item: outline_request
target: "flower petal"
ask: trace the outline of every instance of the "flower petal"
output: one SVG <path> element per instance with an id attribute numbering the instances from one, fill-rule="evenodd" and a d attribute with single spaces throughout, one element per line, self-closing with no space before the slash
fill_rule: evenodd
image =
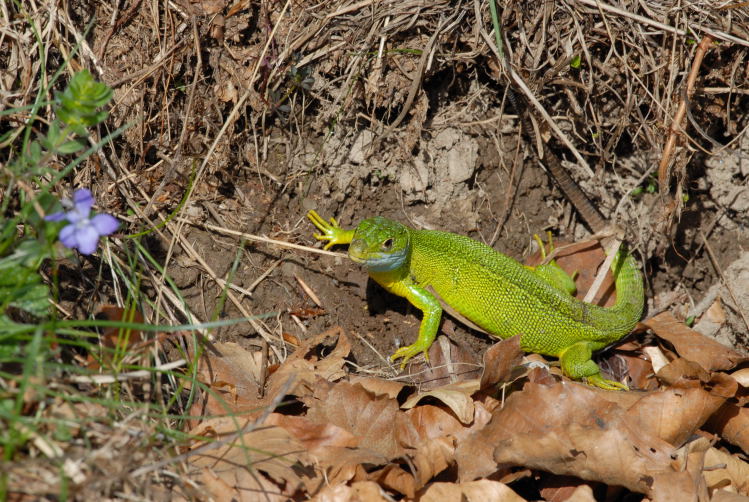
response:
<path id="1" fill-rule="evenodd" d="M 76 211 L 82 214 L 88 215 L 94 203 L 94 198 L 91 191 L 88 189 L 83 188 L 75 191 L 73 195 L 73 200 L 75 207 Z"/>
<path id="2" fill-rule="evenodd" d="M 66 212 L 62 211 L 59 211 L 45 216 L 44 220 L 54 222 L 61 221 L 67 217 Z"/>
<path id="3" fill-rule="evenodd" d="M 78 249 L 82 254 L 89 255 L 96 251 L 99 239 L 99 235 L 96 229 L 93 225 L 89 224 L 87 225 L 80 225 L 76 227 L 75 234 L 78 245 Z"/>
<path id="4" fill-rule="evenodd" d="M 77 238 L 75 233 L 76 227 L 74 224 L 69 224 L 61 229 L 59 236 L 60 240 L 64 246 L 70 249 L 74 249 L 78 247 L 78 243 Z"/>
<path id="5" fill-rule="evenodd" d="M 109 235 L 116 231 L 119 226 L 119 221 L 114 217 L 108 214 L 97 214 L 91 219 L 91 223 L 94 227 L 100 236 Z"/>

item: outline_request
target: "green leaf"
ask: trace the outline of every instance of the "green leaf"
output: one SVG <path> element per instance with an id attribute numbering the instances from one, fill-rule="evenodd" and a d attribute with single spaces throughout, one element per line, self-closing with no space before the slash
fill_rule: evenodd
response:
<path id="1" fill-rule="evenodd" d="M 77 134 L 82 136 L 86 136 L 86 128 L 97 124 L 106 119 L 108 112 L 104 111 L 97 112 L 97 108 L 105 106 L 112 97 L 112 90 L 105 84 L 95 81 L 88 70 L 83 70 L 75 74 L 64 91 L 56 95 L 57 105 L 56 109 L 57 117 Z"/>
<path id="2" fill-rule="evenodd" d="M 570 67 L 574 69 L 579 69 L 581 66 L 581 58 L 579 54 L 578 54 L 574 56 L 570 62 Z"/>
<path id="3" fill-rule="evenodd" d="M 60 127 L 60 123 L 56 120 L 53 120 L 50 124 L 46 137 L 40 138 L 40 141 L 44 147 L 48 150 L 54 150 L 56 145 L 61 141 L 62 132 Z"/>
<path id="4" fill-rule="evenodd" d="M 4 258 L 0 259 L 0 271 L 9 268 L 16 268 L 21 267 L 36 270 L 43 259 L 48 258 L 47 250 L 40 242 L 34 239 L 24 239 L 14 250 L 12 254 Z"/>
<path id="5" fill-rule="evenodd" d="M 26 239 L 14 250 L 13 254 L 0 259 L 0 312 L 8 306 L 15 307 L 38 317 L 42 317 L 48 315 L 50 307 L 49 300 L 49 289 L 43 282 L 37 270 L 39 264 L 46 255 L 45 249 L 38 241 L 31 239 Z"/>
<path id="6" fill-rule="evenodd" d="M 20 353 L 21 344 L 18 338 L 15 334 L 27 330 L 25 325 L 14 323 L 11 319 L 4 315 L 0 315 L 0 343 L 0 361 L 7 361 Z"/>
<path id="7" fill-rule="evenodd" d="M 36 271 L 22 267 L 7 267 L 0 270 L 0 307 L 8 305 L 20 309 L 38 317 L 46 316 L 49 312 L 50 305 L 48 300 L 50 291 Z"/>
<path id="8" fill-rule="evenodd" d="M 31 164 L 37 164 L 41 161 L 42 153 L 41 145 L 37 141 L 33 141 L 29 146 L 29 150 L 28 161 Z"/>
<path id="9" fill-rule="evenodd" d="M 8 343 L 11 339 L 13 343 L 17 343 L 17 335 L 21 333 L 28 333 L 30 329 L 34 329 L 34 327 L 26 324 L 21 324 L 14 322 L 7 316 L 0 314 L 0 343 Z"/>
<path id="10" fill-rule="evenodd" d="M 60 145 L 55 149 L 56 153 L 61 154 L 69 154 L 74 153 L 83 149 L 84 145 L 80 141 L 74 140 L 69 141 L 65 142 Z"/>

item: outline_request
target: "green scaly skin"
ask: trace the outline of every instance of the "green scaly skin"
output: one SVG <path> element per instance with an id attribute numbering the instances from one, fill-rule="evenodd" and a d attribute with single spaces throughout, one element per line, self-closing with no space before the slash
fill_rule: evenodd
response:
<path id="1" fill-rule="evenodd" d="M 521 348 L 526 351 L 558 357 L 564 374 L 575 380 L 585 379 L 590 384 L 609 390 L 627 389 L 626 385 L 602 378 L 598 365 L 591 359 L 592 353 L 620 339 L 630 332 L 641 317 L 644 301 L 643 280 L 635 260 L 623 250 L 618 253 L 612 266 L 617 294 L 616 305 L 606 308 L 582 302 L 570 295 L 567 279 L 557 280 L 558 271 L 529 268 L 484 244 L 464 236 L 440 231 L 416 230 L 389 219 L 378 217 L 364 220 L 353 230 L 343 230 L 333 218 L 327 221 L 311 210 L 307 216 L 322 233 L 314 237 L 326 242 L 325 249 L 338 244 L 348 244 L 350 259 L 366 266 L 370 277 L 391 293 L 404 297 L 424 313 L 416 343 L 397 349 L 390 360 L 403 359 L 402 367 L 414 356 L 427 351 L 436 337 L 442 312 L 439 300 L 428 287 L 459 313 L 495 337 L 507 338 L 520 334 Z"/>

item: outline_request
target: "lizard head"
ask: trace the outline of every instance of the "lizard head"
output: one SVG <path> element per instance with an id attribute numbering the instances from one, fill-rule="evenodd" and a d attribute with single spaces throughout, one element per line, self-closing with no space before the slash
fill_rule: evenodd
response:
<path id="1" fill-rule="evenodd" d="M 363 264 L 372 272 L 387 272 L 397 269 L 407 262 L 410 254 L 410 235 L 407 227 L 397 222 L 381 217 L 375 217 L 361 221 L 357 227 L 349 247 L 349 257 L 355 262 Z"/>

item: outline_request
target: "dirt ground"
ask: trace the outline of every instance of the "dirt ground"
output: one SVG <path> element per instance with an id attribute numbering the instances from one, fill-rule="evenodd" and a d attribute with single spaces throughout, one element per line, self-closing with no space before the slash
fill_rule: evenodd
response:
<path id="1" fill-rule="evenodd" d="M 142 306 L 148 323 L 179 323 L 270 314 L 252 324 L 241 323 L 213 331 L 215 342 L 233 341 L 252 351 L 269 344 L 273 361 L 293 351 L 298 342 L 338 325 L 353 341 L 351 371 L 407 379 L 387 358 L 400 346 L 414 341 L 421 315 L 404 300 L 386 293 L 350 260 L 238 237 L 232 231 L 318 248 L 306 212 L 312 209 L 349 227 L 378 214 L 417 227 L 465 234 L 522 261 L 536 251 L 533 235 L 551 232 L 558 241 L 581 241 L 591 235 L 535 157 L 504 94 L 509 78 L 496 62 L 489 9 L 483 2 L 351 2 L 340 0 L 313 5 L 300 2 L 226 2 L 219 0 L 176 0 L 172 3 L 132 1 L 118 5 L 74 0 L 56 14 L 68 42 L 51 44 L 49 60 L 63 62 L 71 40 L 82 42 L 76 60 L 115 90 L 111 116 L 100 137 L 127 123 L 129 128 L 97 157 L 83 164 L 67 187 L 91 186 L 100 208 L 126 221 L 127 229 L 113 239 L 122 239 L 174 216 L 170 223 L 142 240 L 184 296 L 183 306 L 164 299 L 159 273 L 145 274 L 143 286 L 153 302 Z M 749 45 L 749 16 L 745 7 L 703 11 L 692 5 L 675 14 L 663 3 L 646 2 L 652 23 L 677 24 L 679 14 L 712 31 L 708 40 L 661 31 L 658 25 L 578 2 L 501 3 L 500 14 L 511 64 L 574 148 L 570 150 L 542 118 L 535 125 L 602 213 L 626 230 L 626 239 L 644 267 L 648 316 L 668 309 L 679 319 L 695 318 L 697 329 L 745 352 L 749 345 L 749 228 Z M 447 319 L 441 330 L 477 364 L 492 340 Z M 61 306 L 75 316 L 84 316 L 92 303 L 111 303 L 106 286 L 92 299 L 84 288 L 69 292 Z M 46 24 L 50 17 L 40 6 L 33 15 Z M 2 66 L 21 56 L 10 50 Z M 84 260 L 92 274 L 100 264 Z M 24 79 L 22 63 L 13 78 Z M 576 266 L 595 269 L 596 262 Z"/>

